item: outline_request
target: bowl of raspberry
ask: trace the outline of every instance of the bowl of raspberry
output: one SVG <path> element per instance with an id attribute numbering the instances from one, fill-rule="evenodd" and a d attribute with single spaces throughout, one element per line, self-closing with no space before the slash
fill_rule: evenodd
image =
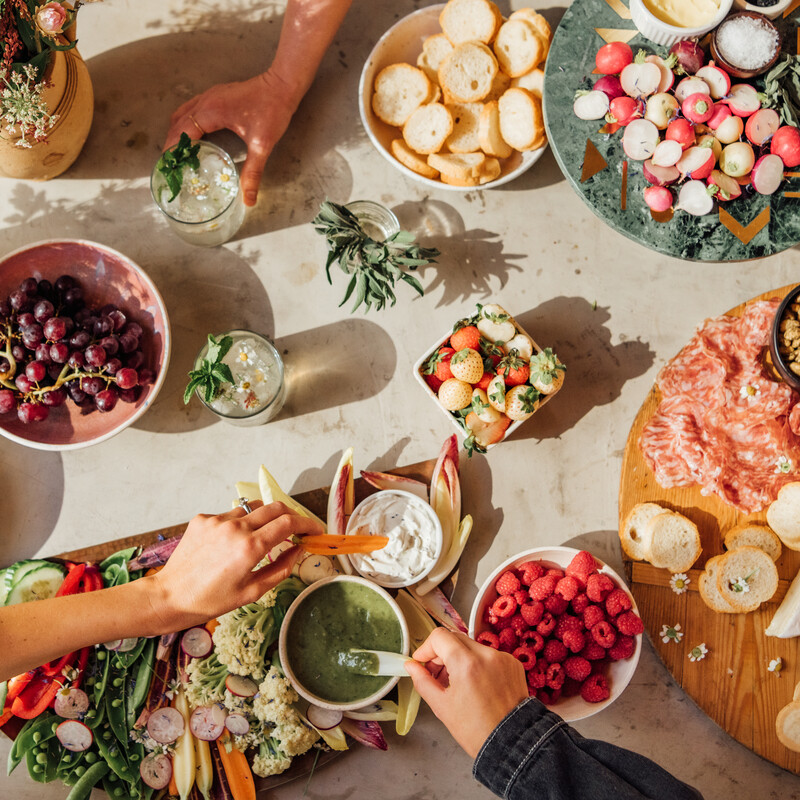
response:
<path id="1" fill-rule="evenodd" d="M 468 634 L 476 641 L 514 655 L 525 667 L 530 695 L 535 696 L 569 723 L 591 716 L 612 703 L 623 691 L 634 674 L 640 656 L 643 627 L 636 604 L 622 579 L 608 566 L 588 552 L 560 546 L 534 548 L 517 554 L 500 565 L 481 586 L 471 611 Z"/>

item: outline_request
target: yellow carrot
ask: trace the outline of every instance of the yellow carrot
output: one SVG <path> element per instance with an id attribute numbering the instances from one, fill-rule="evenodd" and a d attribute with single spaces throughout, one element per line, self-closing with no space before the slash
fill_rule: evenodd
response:
<path id="1" fill-rule="evenodd" d="M 210 749 L 208 741 L 202 740 L 195 737 L 194 742 L 196 762 L 196 769 L 195 782 L 199 791 L 206 800 L 210 800 L 210 792 L 213 781 L 213 767 Z"/>
<path id="2" fill-rule="evenodd" d="M 216 743 L 232 796 L 234 800 L 255 800 L 256 795 L 252 772 L 246 757 L 242 752 L 233 747 L 229 752 L 226 748 L 226 744 L 229 740 L 229 736 L 225 733 Z"/>
<path id="3" fill-rule="evenodd" d="M 178 739 L 176 743 L 173 755 L 173 773 L 177 790 L 181 800 L 187 800 L 195 780 L 195 749 L 192 734 L 189 725 L 189 708 L 187 699 L 182 689 L 178 689 L 172 705 L 180 712 L 184 719 L 185 727 L 184 731 Z"/>

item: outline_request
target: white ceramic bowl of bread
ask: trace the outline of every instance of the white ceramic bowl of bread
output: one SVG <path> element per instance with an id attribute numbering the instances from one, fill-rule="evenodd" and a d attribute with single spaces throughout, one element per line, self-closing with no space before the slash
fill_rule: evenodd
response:
<path id="1" fill-rule="evenodd" d="M 401 19 L 379 39 L 363 67 L 359 87 L 359 109 L 363 125 L 371 141 L 380 154 L 407 177 L 433 188 L 461 191 L 496 187 L 513 180 L 532 166 L 541 156 L 546 148 L 546 143 L 531 150 L 514 150 L 507 157 L 498 159 L 499 171 L 489 155 L 484 163 L 476 153 L 466 153 L 463 160 L 465 170 L 472 169 L 472 163 L 480 162 L 482 172 L 479 185 L 454 185 L 445 183 L 437 177 L 428 177 L 400 162 L 392 153 L 392 141 L 403 140 L 403 125 L 391 125 L 381 119 L 373 110 L 373 96 L 376 78 L 385 68 L 395 64 L 406 64 L 416 68 L 424 43 L 428 38 L 442 33 L 439 17 L 445 5 L 439 4 L 421 9 Z M 544 62 L 528 74 L 513 79 L 508 78 L 508 88 L 512 88 L 512 80 L 516 87 L 540 95 L 535 101 L 540 106 Z M 428 156 L 410 151 L 404 157 L 427 162 Z M 423 131 L 428 123 L 437 121 L 433 116 L 419 120 L 418 128 Z M 432 87 L 427 99 L 428 104 L 436 101 L 436 87 Z M 449 155 L 451 151 L 446 144 L 440 155 Z M 432 165 L 428 174 L 435 174 Z M 436 73 L 429 69 L 428 74 L 432 76 Z M 474 167 L 473 174 L 477 174 L 479 169 Z M 504 78 L 500 74 L 495 83 Z M 526 97 L 516 99 L 526 102 Z"/>

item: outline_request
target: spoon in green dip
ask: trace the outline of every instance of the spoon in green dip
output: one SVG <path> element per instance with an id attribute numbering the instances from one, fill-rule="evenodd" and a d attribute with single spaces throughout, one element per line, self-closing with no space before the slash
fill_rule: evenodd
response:
<path id="1" fill-rule="evenodd" d="M 394 652 L 350 648 L 337 653 L 337 663 L 342 666 L 362 675 L 375 676 L 395 676 L 404 677 L 408 675 L 404 667 L 405 662 L 412 660 L 409 656 Z"/>

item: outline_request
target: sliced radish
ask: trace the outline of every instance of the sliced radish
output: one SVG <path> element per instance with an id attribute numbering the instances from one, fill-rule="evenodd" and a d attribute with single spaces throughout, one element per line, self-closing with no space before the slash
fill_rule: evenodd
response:
<path id="1" fill-rule="evenodd" d="M 222 735 L 226 726 L 227 711 L 220 703 L 209 706 L 201 706 L 195 709 L 190 718 L 189 726 L 191 731 L 196 738 L 206 741 L 215 741 Z"/>
<path id="2" fill-rule="evenodd" d="M 169 706 L 165 706 L 154 711 L 150 716 L 147 723 L 147 731 L 154 740 L 162 744 L 168 744 L 176 741 L 183 733 L 185 729 L 185 722 L 181 713 L 175 709 Z"/>
<path id="3" fill-rule="evenodd" d="M 770 138 L 779 129 L 781 124 L 779 115 L 774 109 L 768 108 L 769 109 L 762 108 L 749 117 L 745 126 L 745 133 L 750 142 L 756 146 L 760 146 Z"/>
<path id="4" fill-rule="evenodd" d="M 666 92 L 673 87 L 675 75 L 664 59 L 657 55 L 648 55 L 645 59 L 646 62 L 655 64 L 659 69 L 661 73 L 661 80 L 656 90 L 659 93 Z"/>
<path id="5" fill-rule="evenodd" d="M 628 124 L 633 120 L 642 116 L 642 111 L 643 103 L 626 95 L 621 97 L 612 99 L 609 108 L 609 112 L 606 116 L 607 123 L 615 123 L 624 126 Z"/>
<path id="6" fill-rule="evenodd" d="M 674 166 L 682 156 L 683 149 L 680 143 L 674 140 L 666 139 L 659 143 L 656 148 L 652 158 L 652 162 L 655 166 L 662 167 L 667 167 Z"/>
<path id="7" fill-rule="evenodd" d="M 683 210 L 690 214 L 697 216 L 705 215 L 711 213 L 714 207 L 713 200 L 705 183 L 698 180 L 690 180 L 682 186 L 678 198 L 678 202 L 675 206 L 675 210 Z"/>
<path id="8" fill-rule="evenodd" d="M 232 734 L 240 736 L 246 735 L 250 729 L 250 724 L 244 715 L 236 713 L 228 715 L 225 720 L 225 727 Z"/>
<path id="9" fill-rule="evenodd" d="M 343 715 L 341 711 L 323 708 L 314 704 L 310 704 L 307 709 L 306 716 L 310 723 L 319 730 L 328 730 L 334 728 L 341 722 Z"/>
<path id="10" fill-rule="evenodd" d="M 708 84 L 711 97 L 715 99 L 720 99 L 725 97 L 729 92 L 731 87 L 731 83 L 729 75 L 711 62 L 697 71 L 694 76 L 702 79 Z"/>
<path id="11" fill-rule="evenodd" d="M 736 142 L 726 146 L 722 151 L 719 162 L 721 170 L 728 175 L 734 177 L 740 177 L 749 173 L 752 169 L 754 165 L 755 159 L 753 148 L 749 143 L 743 142 Z"/>
<path id="12" fill-rule="evenodd" d="M 59 724 L 56 730 L 56 736 L 64 748 L 72 752 L 82 752 L 88 749 L 92 745 L 93 739 L 93 734 L 91 729 L 86 725 L 80 721 L 69 719 Z"/>
<path id="13" fill-rule="evenodd" d="M 737 84 L 732 86 L 728 97 L 724 100 L 729 106 L 734 114 L 741 117 L 747 117 L 753 114 L 760 109 L 761 105 L 757 90 L 752 86 L 748 84 Z"/>
<path id="14" fill-rule="evenodd" d="M 652 122 L 642 119 L 635 119 L 626 126 L 622 141 L 624 151 L 631 159 L 643 161 L 652 157 L 660 138 L 658 129 Z"/>
<path id="15" fill-rule="evenodd" d="M 773 136 L 770 145 L 770 152 L 780 157 L 786 167 L 791 168 L 800 165 L 800 130 L 795 126 L 784 125 L 779 128 Z"/>
<path id="16" fill-rule="evenodd" d="M 646 105 L 645 119 L 652 122 L 658 129 L 663 130 L 667 128 L 669 123 L 677 114 L 679 109 L 679 105 L 676 99 L 670 93 L 656 93 L 648 98 Z"/>
<path id="17" fill-rule="evenodd" d="M 673 196 L 670 190 L 661 186 L 651 186 L 644 189 L 644 198 L 645 202 L 651 210 L 658 212 L 664 212 L 670 209 L 673 203 Z"/>
<path id="18" fill-rule="evenodd" d="M 618 77 L 614 75 L 604 75 L 594 85 L 593 90 L 602 92 L 606 94 L 610 101 L 619 97 L 626 96 Z"/>
<path id="19" fill-rule="evenodd" d="M 87 694 L 82 689 L 72 687 L 65 693 L 60 691 L 56 694 L 53 707 L 56 714 L 62 718 L 71 720 L 80 719 L 89 707 L 89 699 Z"/>
<path id="20" fill-rule="evenodd" d="M 258 684 L 248 677 L 234 674 L 229 674 L 225 681 L 226 686 L 231 693 L 237 696 L 244 697 L 253 697 L 258 691 Z"/>
<path id="21" fill-rule="evenodd" d="M 620 81 L 623 89 L 627 95 L 636 98 L 645 98 L 657 91 L 662 79 L 661 69 L 655 64 L 646 62 L 638 64 L 634 62 L 625 66 L 620 75 Z"/>
<path id="22" fill-rule="evenodd" d="M 718 161 L 722 151 L 722 143 L 711 134 L 706 134 L 699 137 L 696 142 L 697 146 L 710 148 L 714 155 L 716 161 Z"/>
<path id="23" fill-rule="evenodd" d="M 680 173 L 677 167 L 673 165 L 664 167 L 655 165 L 651 160 L 646 160 L 643 164 L 643 175 L 650 184 L 657 186 L 667 186 L 677 181 L 680 177 Z"/>
<path id="24" fill-rule="evenodd" d="M 716 103 L 714 106 L 712 116 L 704 123 L 712 130 L 716 130 L 718 126 L 732 115 L 730 108 L 725 103 Z"/>
<path id="25" fill-rule="evenodd" d="M 713 196 L 718 200 L 724 202 L 738 198 L 741 194 L 741 186 L 736 178 L 727 175 L 720 170 L 713 170 L 708 180 L 709 186 L 715 186 L 719 189 Z"/>
<path id="26" fill-rule="evenodd" d="M 666 130 L 665 139 L 677 141 L 684 150 L 695 144 L 695 133 L 694 128 L 688 120 L 681 118 L 671 120 Z"/>
<path id="27" fill-rule="evenodd" d="M 676 166 L 682 176 L 698 180 L 705 180 L 710 174 L 714 167 L 716 160 L 712 149 L 708 147 L 693 146 L 686 150 L 681 157 Z"/>
<path id="28" fill-rule="evenodd" d="M 730 144 L 738 141 L 741 136 L 744 129 L 744 124 L 741 117 L 732 114 L 719 124 L 714 132 L 715 138 L 724 144 Z"/>
<path id="29" fill-rule="evenodd" d="M 202 658 L 208 655 L 213 649 L 213 643 L 211 635 L 204 627 L 194 627 L 187 630 L 183 635 L 181 641 L 181 648 L 185 654 L 193 658 Z"/>
<path id="30" fill-rule="evenodd" d="M 706 82 L 700 78 L 694 77 L 686 77 L 678 83 L 675 89 L 674 94 L 679 103 L 683 103 L 690 95 L 698 93 L 707 95 L 710 94 L 710 88 Z"/>
<path id="31" fill-rule="evenodd" d="M 763 195 L 770 195 L 774 193 L 780 185 L 784 177 L 784 166 L 783 162 L 779 156 L 772 154 L 767 154 L 758 159 L 754 165 L 751 174 L 751 182 L 756 192 Z"/>
<path id="32" fill-rule="evenodd" d="M 114 652 L 118 651 L 123 642 L 123 639 L 117 639 L 115 640 L 111 640 L 107 642 L 103 643 L 103 647 L 110 651 L 114 651 Z"/>
<path id="33" fill-rule="evenodd" d="M 594 120 L 603 118 L 609 109 L 609 99 L 608 95 L 601 91 L 591 91 L 585 94 L 581 94 L 575 98 L 573 105 L 573 110 L 576 116 L 583 120 Z"/>
<path id="34" fill-rule="evenodd" d="M 128 652 L 136 648 L 139 643 L 139 640 L 136 636 L 131 638 L 127 638 L 122 640 L 120 644 L 117 648 L 117 652 Z"/>
<path id="35" fill-rule="evenodd" d="M 335 574 L 337 571 L 332 561 L 328 556 L 320 555 L 308 555 L 300 564 L 298 570 L 298 576 L 300 580 L 309 585 L 317 581 Z"/>
<path id="36" fill-rule="evenodd" d="M 168 786 L 173 772 L 172 762 L 170 758 L 164 754 L 150 753 L 142 760 L 139 770 L 143 782 L 152 789 L 159 790 Z"/>
<path id="37" fill-rule="evenodd" d="M 710 96 L 706 93 L 697 92 L 690 95 L 681 102 L 681 110 L 684 116 L 693 123 L 704 123 L 711 118 L 714 112 L 714 104 Z"/>

